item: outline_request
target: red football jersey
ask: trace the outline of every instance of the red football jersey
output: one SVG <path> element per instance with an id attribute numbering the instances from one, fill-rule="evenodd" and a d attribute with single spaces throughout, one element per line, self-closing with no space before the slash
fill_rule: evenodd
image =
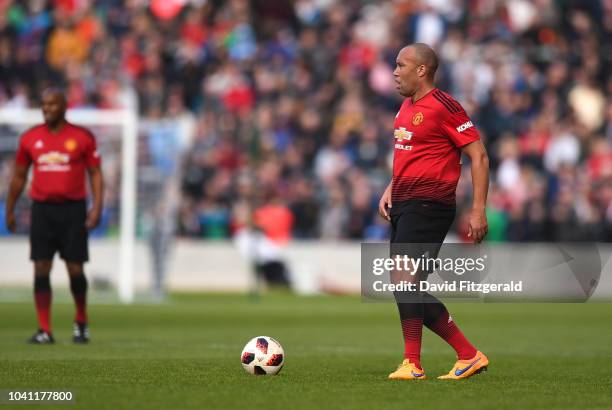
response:
<path id="1" fill-rule="evenodd" d="M 435 88 L 413 104 L 410 98 L 405 99 L 396 117 L 394 125 L 394 150 L 392 192 L 392 202 L 400 202 L 412 199 L 429 200 L 454 205 L 455 201 L 455 192 L 460 173 L 461 147 L 479 139 L 479 134 L 460 104 L 447 94 Z"/>
<path id="2" fill-rule="evenodd" d="M 62 129 L 55 134 L 50 131 L 45 124 L 35 126 L 24 133 L 21 138 L 16 156 L 16 164 L 26 166 L 33 164 L 33 175 L 30 192 L 30 197 L 35 200 L 49 202 L 62 202 L 68 200 L 80 200 L 86 197 L 86 169 L 100 166 L 100 158 L 98 153 L 95 139 L 92 133 L 86 129 L 66 122 Z"/>

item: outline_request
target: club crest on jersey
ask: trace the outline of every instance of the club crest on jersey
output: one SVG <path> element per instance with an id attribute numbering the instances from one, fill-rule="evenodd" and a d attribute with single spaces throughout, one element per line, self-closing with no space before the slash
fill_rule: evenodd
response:
<path id="1" fill-rule="evenodd" d="M 422 123 L 424 119 L 424 116 L 422 112 L 415 113 L 412 119 L 412 124 L 416 126 Z"/>
<path id="2" fill-rule="evenodd" d="M 42 140 L 37 140 L 35 144 L 34 143 L 34 148 L 37 149 L 42 149 L 44 146 L 44 144 Z"/>
<path id="3" fill-rule="evenodd" d="M 68 151 L 70 152 L 75 150 L 77 147 L 77 142 L 73 139 L 69 139 L 64 142 L 64 148 Z"/>
<path id="4" fill-rule="evenodd" d="M 401 127 L 398 129 L 394 130 L 394 138 L 399 142 L 401 142 L 405 140 L 411 140 L 413 133 L 409 131 L 407 131 L 405 127 Z"/>

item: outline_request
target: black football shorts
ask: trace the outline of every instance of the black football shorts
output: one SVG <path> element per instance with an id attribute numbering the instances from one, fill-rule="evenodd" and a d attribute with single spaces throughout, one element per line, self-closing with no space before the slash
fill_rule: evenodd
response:
<path id="1" fill-rule="evenodd" d="M 88 234 L 85 224 L 87 212 L 85 200 L 78 201 L 68 201 L 60 203 L 54 203 L 33 201 L 31 213 L 30 243 L 31 247 L 30 259 L 34 261 L 41 260 L 52 260 L 56 252 L 59 252 L 61 258 L 68 262 L 88 262 Z"/>
<path id="2" fill-rule="evenodd" d="M 442 243 L 448 232 L 454 220 L 456 211 L 455 207 L 435 202 L 419 200 L 410 200 L 394 204 L 390 210 L 391 224 L 392 228 L 390 242 L 395 243 Z"/>
<path id="3" fill-rule="evenodd" d="M 410 200 L 395 204 L 390 210 L 391 224 L 391 256 L 400 255 L 407 255 L 413 258 L 418 258 L 423 255 L 430 258 L 436 258 L 455 217 L 456 207 L 434 202 L 419 200 Z M 432 273 L 430 270 L 422 273 Z"/>

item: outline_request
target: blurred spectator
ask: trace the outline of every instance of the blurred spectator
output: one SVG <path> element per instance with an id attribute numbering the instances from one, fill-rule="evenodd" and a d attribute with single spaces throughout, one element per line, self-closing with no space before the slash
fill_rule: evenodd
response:
<path id="1" fill-rule="evenodd" d="M 51 33 L 47 45 L 47 60 L 50 66 L 58 70 L 64 69 L 70 64 L 82 64 L 88 54 L 88 39 L 83 35 L 86 33 L 77 31 L 71 24 L 65 15 L 57 10 L 56 26 Z"/>
<path id="2" fill-rule="evenodd" d="M 263 231 L 268 238 L 281 244 L 287 242 L 291 237 L 294 217 L 289 208 L 282 203 L 278 198 L 273 198 L 265 205 L 255 210 L 254 215 L 254 225 Z"/>

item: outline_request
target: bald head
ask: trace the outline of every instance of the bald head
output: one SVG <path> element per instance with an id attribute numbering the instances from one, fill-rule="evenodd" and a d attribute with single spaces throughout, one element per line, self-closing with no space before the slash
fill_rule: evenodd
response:
<path id="1" fill-rule="evenodd" d="M 65 114 L 67 106 L 67 102 L 65 94 L 60 88 L 46 88 L 42 94 L 42 109 L 45 122 L 47 125 L 54 129 L 61 127 L 65 122 Z"/>
<path id="2" fill-rule="evenodd" d="M 66 97 L 64 92 L 62 89 L 55 87 L 49 87 L 51 88 L 46 88 L 42 93 L 42 99 L 49 98 L 57 99 L 59 101 L 66 103 Z"/>
<path id="3" fill-rule="evenodd" d="M 426 44 L 422 43 L 414 43 L 403 48 L 402 50 L 411 50 L 414 58 L 417 65 L 424 65 L 427 70 L 427 77 L 433 81 L 436 71 L 438 67 L 438 58 L 434 50 Z"/>
<path id="4" fill-rule="evenodd" d="M 434 78 L 438 65 L 438 59 L 434 51 L 428 45 L 421 43 L 416 43 L 404 47 L 400 51 L 396 59 L 396 67 L 393 73 L 396 83 L 396 87 L 400 95 L 407 97 L 413 97 L 420 90 L 430 90 L 433 86 Z"/>

